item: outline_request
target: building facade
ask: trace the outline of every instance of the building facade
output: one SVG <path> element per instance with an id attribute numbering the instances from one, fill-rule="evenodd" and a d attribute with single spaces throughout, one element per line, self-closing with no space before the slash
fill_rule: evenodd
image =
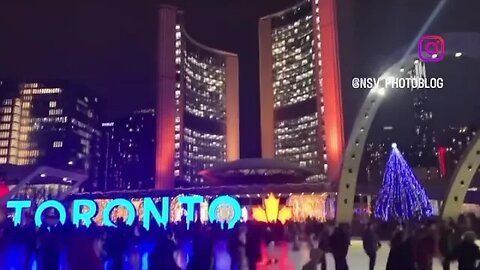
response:
<path id="1" fill-rule="evenodd" d="M 313 180 L 319 180 L 328 176 L 329 179 L 337 179 L 339 175 L 344 146 L 343 116 L 341 93 L 335 2 L 331 0 L 305 0 L 286 10 L 261 18 L 259 22 L 261 122 L 262 157 L 284 159 L 316 171 L 317 175 Z"/>
<path id="2" fill-rule="evenodd" d="M 424 162 L 418 162 L 418 149 L 417 144 L 411 145 L 404 150 L 400 149 L 407 160 L 409 164 L 415 164 L 413 167 L 415 173 L 418 178 L 425 181 L 434 180 L 450 179 L 454 172 L 458 163 L 468 147 L 470 142 L 476 136 L 476 127 L 470 126 L 450 127 L 434 130 L 436 140 L 433 146 L 432 154 L 434 161 L 425 160 Z M 390 151 L 390 146 L 393 141 L 389 140 L 387 135 L 386 140 L 381 143 L 377 143 L 371 142 L 366 145 L 365 156 L 366 180 L 370 182 L 381 182 L 383 178 L 386 163 L 388 159 Z"/>
<path id="3" fill-rule="evenodd" d="M 154 109 L 146 109 L 135 112 L 129 117 L 112 122 L 108 122 L 102 123 L 101 156 L 100 166 L 101 170 L 98 189 L 102 191 L 140 189 L 149 189 L 154 187 L 155 167 L 155 113 Z"/>
<path id="4" fill-rule="evenodd" d="M 436 155 L 439 169 L 442 175 L 445 176 L 450 177 L 453 173 L 459 161 L 469 145 L 471 140 L 475 137 L 477 130 L 476 126 L 462 126 L 458 127 L 448 127 L 443 129 L 438 132 L 436 137 L 437 139 Z"/>
<path id="5" fill-rule="evenodd" d="M 431 108 L 429 108 L 429 96 L 431 94 L 429 89 L 412 89 L 413 93 L 412 102 L 412 107 L 414 119 L 414 142 L 411 148 L 410 154 L 411 166 L 418 167 L 422 166 L 427 167 L 435 166 L 437 162 L 435 146 L 435 133 L 433 129 L 433 114 Z M 417 60 L 412 68 L 406 72 L 407 76 L 411 78 L 427 78 L 425 62 Z"/>
<path id="6" fill-rule="evenodd" d="M 98 127 L 98 112 L 99 106 L 97 97 L 90 95 L 85 87 L 75 86 L 70 84 L 50 82 L 40 83 L 35 82 L 4 85 L 3 91 L 12 93 L 3 97 L 0 109 L 0 164 L 7 164 L 19 166 L 36 165 L 43 165 L 63 169 L 75 171 L 86 174 L 93 180 L 89 182 L 93 189 L 96 184 L 94 180 L 98 178 L 98 163 L 100 155 L 99 143 L 100 135 Z"/>
<path id="7" fill-rule="evenodd" d="M 231 161 L 239 158 L 238 55 L 208 47 L 196 41 L 186 32 L 183 17 L 183 12 L 171 6 L 162 6 L 159 11 L 158 42 L 158 82 L 157 119 L 156 166 L 155 187 L 160 189 L 171 188 L 176 185 L 187 184 L 200 184 L 204 181 L 198 172 L 220 162 Z"/>

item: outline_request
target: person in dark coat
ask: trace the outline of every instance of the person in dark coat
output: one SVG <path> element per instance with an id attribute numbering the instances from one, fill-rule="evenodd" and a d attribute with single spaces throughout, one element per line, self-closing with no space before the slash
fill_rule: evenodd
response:
<path id="1" fill-rule="evenodd" d="M 394 234 L 392 238 L 390 246 L 390 250 L 387 261 L 386 270 L 415 270 L 415 263 L 413 259 L 412 240 L 411 238 L 407 238 L 405 231 L 401 230 L 397 230 Z"/>
<path id="2" fill-rule="evenodd" d="M 327 270 L 326 254 L 330 252 L 330 245 L 329 240 L 332 228 L 330 225 L 324 225 L 319 234 L 318 248 L 322 251 L 322 255 L 320 261 L 321 266 L 321 270 Z"/>
<path id="3" fill-rule="evenodd" d="M 111 269 L 122 270 L 124 267 L 124 257 L 128 247 L 128 228 L 121 217 L 117 221 L 117 228 L 109 228 L 107 231 L 107 236 L 105 245 L 107 253 L 111 262 Z"/>
<path id="4" fill-rule="evenodd" d="M 299 224 L 295 222 L 291 224 L 291 231 L 293 243 L 292 248 L 294 251 L 298 251 L 300 248 L 300 228 Z"/>
<path id="5" fill-rule="evenodd" d="M 42 225 L 39 229 L 38 234 L 38 238 L 39 270 L 53 270 L 60 269 L 61 238 L 60 226 L 56 226 Z"/>
<path id="6" fill-rule="evenodd" d="M 202 227 L 199 232 L 194 233 L 193 246 L 193 255 L 188 265 L 187 270 L 208 270 L 213 269 L 214 263 L 214 253 L 213 249 L 214 247 L 212 239 L 211 233 L 208 228 Z"/>
<path id="7" fill-rule="evenodd" d="M 317 270 L 318 267 L 317 267 L 320 262 L 322 255 L 323 252 L 319 249 L 311 249 L 310 252 L 310 259 L 302 268 L 302 270 Z"/>
<path id="8" fill-rule="evenodd" d="M 240 258 L 239 250 L 240 242 L 239 238 L 240 230 L 238 224 L 237 224 L 231 232 L 230 232 L 227 244 L 227 250 L 229 254 L 231 261 L 230 266 L 231 264 L 230 270 L 234 270 L 238 269 Z"/>
<path id="9" fill-rule="evenodd" d="M 5 222 L 0 222 L 0 269 L 9 269 L 10 267 L 7 253 L 8 247 L 8 242 L 7 235 L 6 231 L 7 231 Z"/>
<path id="10" fill-rule="evenodd" d="M 28 214 L 25 215 L 24 223 L 21 227 L 17 227 L 22 231 L 17 236 L 18 238 L 14 241 L 22 242 L 25 246 L 25 252 L 24 261 L 25 265 L 30 265 L 36 248 L 37 248 L 37 242 L 36 233 L 37 233 L 35 225 L 32 219 L 29 218 Z"/>
<path id="11" fill-rule="evenodd" d="M 455 248 L 454 252 L 452 257 L 458 260 L 458 270 L 476 270 L 478 265 L 478 261 L 480 260 L 480 254 L 479 247 L 475 243 L 476 235 L 473 231 L 468 231 L 463 234 L 463 239 L 459 245 L 459 246 Z"/>
<path id="12" fill-rule="evenodd" d="M 267 253 L 267 263 L 271 264 L 275 264 L 278 260 L 276 259 L 274 254 L 275 244 L 275 237 L 274 232 L 273 232 L 271 227 L 269 226 L 267 226 L 264 233 L 264 237 L 265 243 L 267 247 L 268 252 Z"/>
<path id="13" fill-rule="evenodd" d="M 379 241 L 379 238 L 375 230 L 375 226 L 373 223 L 369 223 L 362 237 L 363 247 L 365 252 L 369 258 L 369 270 L 374 270 L 376 259 L 377 252 L 381 245 Z"/>
<path id="14" fill-rule="evenodd" d="M 243 226 L 236 226 L 233 232 L 230 234 L 228 242 L 228 251 L 230 255 L 231 260 L 230 269 L 233 270 L 238 270 L 245 269 L 248 263 L 246 256 L 246 239 L 247 227 Z"/>
<path id="15" fill-rule="evenodd" d="M 152 253 L 148 257 L 148 269 L 151 270 L 182 270 L 177 264 L 175 260 L 175 253 L 177 252 L 178 248 L 175 242 L 173 233 L 162 232 L 160 237 L 157 242 Z"/>
<path id="16" fill-rule="evenodd" d="M 350 244 L 350 238 L 347 224 L 340 224 L 335 230 L 333 234 L 331 235 L 330 240 L 330 246 L 335 262 L 335 270 L 349 270 L 346 258 L 348 253 L 348 251 Z"/>
<path id="17" fill-rule="evenodd" d="M 92 270 L 103 270 L 104 268 L 102 257 L 99 251 L 101 251 L 96 249 L 96 245 L 103 245 L 104 238 L 99 234 L 92 236 L 82 231 L 80 232 L 75 232 L 68 242 L 67 249 L 67 259 L 69 266 L 69 270 L 81 270 L 85 269 Z"/>
<path id="18" fill-rule="evenodd" d="M 436 243 L 434 235 L 432 229 L 425 227 L 420 229 L 417 233 L 417 235 L 414 247 L 414 256 L 417 266 L 419 270 L 433 270 L 433 258 L 435 254 L 436 248 Z"/>
<path id="19" fill-rule="evenodd" d="M 439 246 L 439 250 L 443 258 L 442 263 L 443 270 L 450 270 L 450 259 L 456 245 L 455 241 L 455 237 L 453 228 L 448 224 L 443 224 L 441 227 L 440 233 Z"/>
<path id="20" fill-rule="evenodd" d="M 261 235 L 258 229 L 256 224 L 252 223 L 250 223 L 248 227 L 247 233 L 246 236 L 246 255 L 248 262 L 248 269 L 251 270 L 255 270 L 257 269 L 256 264 L 260 261 L 261 257 Z"/>

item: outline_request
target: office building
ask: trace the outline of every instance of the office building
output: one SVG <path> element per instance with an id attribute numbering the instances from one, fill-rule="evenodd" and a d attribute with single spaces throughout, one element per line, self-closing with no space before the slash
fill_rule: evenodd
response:
<path id="1" fill-rule="evenodd" d="M 101 128 L 102 132 L 101 149 L 102 154 L 100 164 L 101 171 L 98 189 L 102 191 L 138 189 L 147 189 L 154 188 L 155 166 L 155 113 L 154 109 L 147 109 L 134 112 L 128 117 L 116 121 L 103 123 Z"/>
<path id="2" fill-rule="evenodd" d="M 438 132 L 436 137 L 438 143 L 436 156 L 437 158 L 438 166 L 442 175 L 447 177 L 451 176 L 461 158 L 464 154 L 471 140 L 475 137 L 477 129 L 473 126 L 462 126 L 458 127 L 450 127 L 444 128 Z"/>
<path id="3" fill-rule="evenodd" d="M 419 179 L 426 180 L 430 180 L 449 179 L 452 175 L 469 144 L 476 134 L 476 127 L 470 126 L 450 127 L 434 131 L 436 142 L 432 149 L 432 156 L 434 160 L 429 164 L 425 162 L 417 163 L 413 169 Z M 366 145 L 365 157 L 366 179 L 371 182 L 382 180 L 385 166 L 389 156 L 391 141 L 386 138 L 385 143 L 375 143 L 371 142 Z M 400 149 L 406 158 L 410 165 L 410 159 L 417 162 L 418 150 L 415 145 L 412 145 L 404 150 Z M 384 133 L 384 137 L 389 138 Z"/>
<path id="4" fill-rule="evenodd" d="M 11 83 L 0 86 L 2 93 L 10 93 L 3 96 L 0 111 L 0 164 L 6 164 L 18 166 L 38 166 L 42 165 L 86 174 L 92 181 L 87 182 L 84 188 L 95 188 L 95 180 L 98 176 L 99 147 L 98 112 L 99 106 L 97 97 L 90 95 L 86 88 L 66 83 L 48 82 L 34 82 L 32 83 Z"/>
<path id="5" fill-rule="evenodd" d="M 433 130 L 433 115 L 432 111 L 429 107 L 429 89 L 412 89 L 413 93 L 412 108 L 413 106 L 414 119 L 415 123 L 414 134 L 415 141 L 410 152 L 411 153 L 410 160 L 412 166 L 419 167 L 419 166 L 426 167 L 434 166 L 437 162 L 435 155 L 435 133 Z M 427 78 L 425 62 L 417 61 L 411 69 L 407 71 L 407 75 L 412 78 Z"/>
<path id="6" fill-rule="evenodd" d="M 343 114 L 342 107 L 335 4 L 334 0 L 305 0 L 287 9 L 260 19 L 259 24 L 260 68 L 261 138 L 263 158 L 277 158 L 287 160 L 316 171 L 316 176 L 308 180 L 318 181 L 327 177 L 331 180 L 338 180 L 344 147 Z"/>
<path id="7" fill-rule="evenodd" d="M 361 179 L 365 178 L 368 182 L 381 181 L 383 177 L 384 170 L 389 157 L 390 152 L 392 147 L 392 143 L 397 143 L 394 138 L 395 138 L 395 130 L 393 126 L 383 126 L 380 135 L 381 141 L 370 141 L 366 144 L 364 153 L 364 157 L 362 159 L 362 166 L 364 163 L 366 176 L 364 178 L 361 171 Z"/>
<path id="8" fill-rule="evenodd" d="M 204 179 L 197 173 L 217 163 L 239 159 L 239 119 L 238 96 L 238 56 L 232 53 L 221 51 L 202 44 L 194 40 L 186 31 L 183 16 L 183 12 L 171 6 L 162 6 L 159 11 L 158 36 L 158 67 L 157 80 L 158 92 L 157 109 L 156 172 L 155 187 L 159 189 L 172 188 L 175 184 L 180 185 L 202 184 Z"/>

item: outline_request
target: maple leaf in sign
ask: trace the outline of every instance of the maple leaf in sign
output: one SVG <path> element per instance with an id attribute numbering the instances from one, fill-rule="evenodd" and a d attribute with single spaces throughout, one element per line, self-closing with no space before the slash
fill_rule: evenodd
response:
<path id="1" fill-rule="evenodd" d="M 263 207 L 257 206 L 252 209 L 252 215 L 255 220 L 260 222 L 273 223 L 279 221 L 283 224 L 289 220 L 293 217 L 293 212 L 291 207 L 285 206 L 280 207 L 280 200 L 270 193 L 267 198 L 263 200 Z"/>

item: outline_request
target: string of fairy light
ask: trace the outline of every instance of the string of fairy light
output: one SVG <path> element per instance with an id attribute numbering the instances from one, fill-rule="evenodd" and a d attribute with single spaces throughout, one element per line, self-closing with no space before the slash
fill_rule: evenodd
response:
<path id="1" fill-rule="evenodd" d="M 430 202 L 423 187 L 415 176 L 412 170 L 394 142 L 386 167 L 382 187 L 379 193 L 375 207 L 374 214 L 376 217 L 386 221 L 389 220 L 409 220 L 415 218 L 427 217 L 432 215 L 432 207 Z"/>

